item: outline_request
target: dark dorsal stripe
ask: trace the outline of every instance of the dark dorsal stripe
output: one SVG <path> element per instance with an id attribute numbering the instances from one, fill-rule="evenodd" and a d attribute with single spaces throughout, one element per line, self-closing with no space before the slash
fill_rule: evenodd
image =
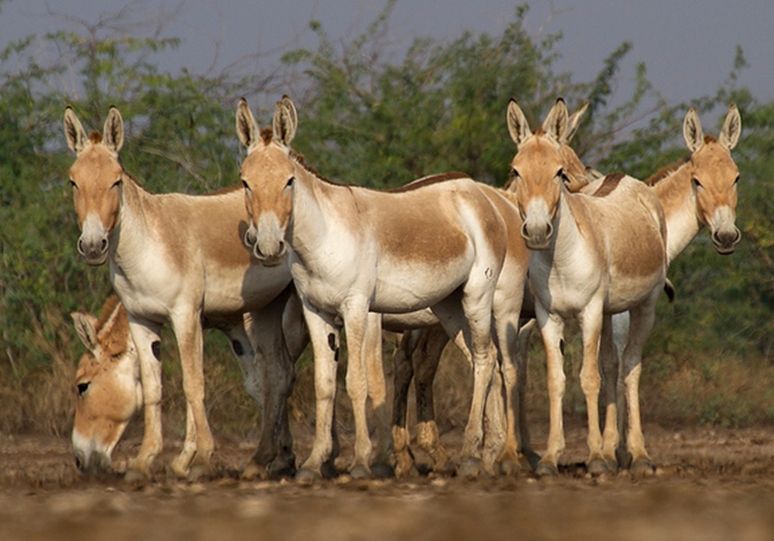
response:
<path id="1" fill-rule="evenodd" d="M 622 178 L 624 178 L 625 174 L 620 172 L 616 172 L 608 175 L 605 177 L 600 186 L 592 195 L 595 197 L 604 197 L 608 195 L 615 190 L 618 186 Z"/>
<path id="2" fill-rule="evenodd" d="M 455 171 L 427 176 L 410 182 L 401 186 L 387 190 L 389 193 L 399 193 L 406 192 L 418 189 L 422 187 L 456 179 L 469 178 L 469 176 L 465 173 Z"/>

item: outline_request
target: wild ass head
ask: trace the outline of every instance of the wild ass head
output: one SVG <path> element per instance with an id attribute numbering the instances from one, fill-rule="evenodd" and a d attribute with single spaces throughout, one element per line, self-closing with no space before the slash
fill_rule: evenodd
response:
<path id="1" fill-rule="evenodd" d="M 295 135 L 297 124 L 297 112 L 291 99 L 285 96 L 276 104 L 271 130 L 260 131 L 246 100 L 242 98 L 239 103 L 236 115 L 236 129 L 239 140 L 249 151 L 241 167 L 241 177 L 245 192 L 245 201 L 250 223 L 244 237 L 244 242 L 252 251 L 253 256 L 264 264 L 270 266 L 278 264 L 287 250 L 285 235 L 292 212 L 292 200 L 296 170 L 294 162 L 290 157 L 290 143 Z"/>
<path id="2" fill-rule="evenodd" d="M 690 159 L 693 175 L 692 182 L 697 204 L 697 216 L 699 221 L 710 228 L 712 243 L 719 254 L 731 254 L 741 239 L 741 233 L 735 224 L 737 199 L 737 185 L 740 177 L 739 172 L 730 152 L 737 145 L 741 132 L 741 119 L 737 106 L 731 105 L 726 116 L 718 139 L 704 136 L 699 118 L 694 108 L 689 110 L 684 119 L 683 134 L 688 147 L 692 153 Z"/>
<path id="3" fill-rule="evenodd" d="M 116 297 L 112 295 L 105 304 L 99 320 L 89 313 L 75 312 L 71 314 L 78 335 L 88 351 L 81 357 L 76 374 L 74 390 L 77 394 L 72 441 L 76 465 L 81 472 L 94 473 L 110 469 L 112 451 L 120 439 L 132 416 L 142 405 L 142 388 L 139 375 L 139 362 L 134 344 L 129 333 L 127 313 Z"/>
<path id="4" fill-rule="evenodd" d="M 100 265 L 107 260 L 109 245 L 109 235 L 118 222 L 121 203 L 121 194 L 124 171 L 118 159 L 118 153 L 123 143 L 124 136 L 123 121 L 120 113 L 117 108 L 111 107 L 104 125 L 103 134 L 94 133 L 88 137 L 72 108 L 68 106 L 64 114 L 64 131 L 68 146 L 76 155 L 76 159 L 69 171 L 69 179 L 73 190 L 74 204 L 81 233 L 77 243 L 78 251 L 90 265 Z"/>
<path id="5" fill-rule="evenodd" d="M 553 234 L 554 222 L 562 190 L 577 191 L 588 183 L 588 177 L 583 164 L 568 143 L 577 130 L 580 119 L 586 109 L 585 105 L 570 117 L 564 99 L 559 98 L 548 114 L 540 130 L 532 133 L 525 116 L 514 99 L 509 102 L 506 119 L 510 135 L 518 147 L 518 151 L 511 164 L 512 181 L 508 189 L 515 191 L 519 210 L 523 220 L 521 234 L 530 249 L 544 249 L 548 247 Z"/>

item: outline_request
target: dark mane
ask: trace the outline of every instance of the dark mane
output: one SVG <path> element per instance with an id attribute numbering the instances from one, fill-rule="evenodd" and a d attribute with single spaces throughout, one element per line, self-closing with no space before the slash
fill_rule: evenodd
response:
<path id="1" fill-rule="evenodd" d="M 430 175 L 410 182 L 404 185 L 386 190 L 390 193 L 401 193 L 415 190 L 422 187 L 460 178 L 469 178 L 468 174 L 461 172 L 454 171 L 450 172 Z"/>
<path id="2" fill-rule="evenodd" d="M 687 163 L 691 161 L 691 156 L 689 155 L 678 159 L 668 164 L 663 166 L 650 176 L 645 179 L 645 184 L 652 186 L 665 179 L 678 169 Z"/>
<path id="3" fill-rule="evenodd" d="M 614 191 L 619 185 L 621 180 L 626 176 L 625 173 L 619 172 L 615 172 L 604 177 L 599 187 L 592 195 L 595 197 L 605 197 Z"/>
<path id="4" fill-rule="evenodd" d="M 102 135 L 100 132 L 96 131 L 92 131 L 89 135 L 89 140 L 91 143 L 98 144 L 102 142 Z"/>

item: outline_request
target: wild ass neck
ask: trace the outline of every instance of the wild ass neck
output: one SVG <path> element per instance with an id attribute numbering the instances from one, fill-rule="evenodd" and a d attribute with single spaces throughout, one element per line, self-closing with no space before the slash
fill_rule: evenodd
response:
<path id="1" fill-rule="evenodd" d="M 696 196 L 691 185 L 693 167 L 690 162 L 686 162 L 653 186 L 655 192 L 664 211 L 667 225 L 667 254 L 670 262 L 682 252 L 698 233 L 701 227 L 698 217 Z"/>

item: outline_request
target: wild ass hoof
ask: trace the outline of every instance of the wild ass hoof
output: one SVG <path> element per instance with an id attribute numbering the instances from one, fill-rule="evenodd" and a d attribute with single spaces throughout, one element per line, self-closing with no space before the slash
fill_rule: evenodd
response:
<path id="1" fill-rule="evenodd" d="M 247 481 L 258 480 L 256 479 L 264 480 L 268 478 L 269 474 L 266 466 L 257 464 L 251 461 L 245 466 L 240 475 L 240 479 Z"/>
<path id="2" fill-rule="evenodd" d="M 370 479 L 372 475 L 370 470 L 365 466 L 361 464 L 357 464 L 350 469 L 349 474 L 353 480 L 357 480 Z"/>
<path id="3" fill-rule="evenodd" d="M 191 483 L 203 481 L 210 479 L 212 473 L 211 469 L 208 465 L 202 464 L 194 464 L 191 468 L 188 474 L 187 479 Z"/>
<path id="4" fill-rule="evenodd" d="M 515 477 L 526 471 L 532 470 L 527 462 L 526 467 L 522 461 L 514 457 L 508 457 L 502 459 L 500 462 L 500 470 L 503 475 L 510 477 Z M 523 461 L 527 461 L 525 457 Z"/>
<path id="5" fill-rule="evenodd" d="M 321 480 L 322 476 L 318 472 L 311 469 L 305 468 L 301 468 L 296 475 L 295 479 L 300 485 L 309 486 Z"/>
<path id="6" fill-rule="evenodd" d="M 607 474 L 612 474 L 613 472 L 606 460 L 600 457 L 596 457 L 588 461 L 587 466 L 587 472 L 593 476 L 599 476 Z"/>
<path id="7" fill-rule="evenodd" d="M 375 478 L 382 479 L 393 478 L 395 475 L 395 470 L 389 463 L 379 462 L 381 463 L 376 463 L 371 467 L 371 472 Z"/>
<path id="8" fill-rule="evenodd" d="M 635 478 L 641 478 L 650 477 L 655 474 L 655 465 L 647 456 L 646 457 L 634 459 L 631 465 L 631 475 Z"/>
<path id="9" fill-rule="evenodd" d="M 557 465 L 551 462 L 546 462 L 540 461 L 535 470 L 535 474 L 539 477 L 554 477 L 558 476 L 558 469 Z"/>
<path id="10" fill-rule="evenodd" d="M 616 450 L 615 455 L 618 466 L 623 469 L 627 469 L 631 467 L 633 458 L 631 454 L 624 448 L 618 448 Z"/>
<path id="11" fill-rule="evenodd" d="M 124 482 L 131 484 L 143 484 L 149 481 L 150 477 L 148 473 L 134 468 L 128 468 L 124 476 Z"/>
<path id="12" fill-rule="evenodd" d="M 474 480 L 478 478 L 482 470 L 482 461 L 477 458 L 470 457 L 462 460 L 457 471 L 458 476 L 467 480 Z"/>
<path id="13" fill-rule="evenodd" d="M 295 476 L 297 471 L 295 462 L 295 458 L 293 455 L 285 456 L 280 455 L 270 463 L 267 469 L 269 478 L 273 479 L 288 478 Z"/>

